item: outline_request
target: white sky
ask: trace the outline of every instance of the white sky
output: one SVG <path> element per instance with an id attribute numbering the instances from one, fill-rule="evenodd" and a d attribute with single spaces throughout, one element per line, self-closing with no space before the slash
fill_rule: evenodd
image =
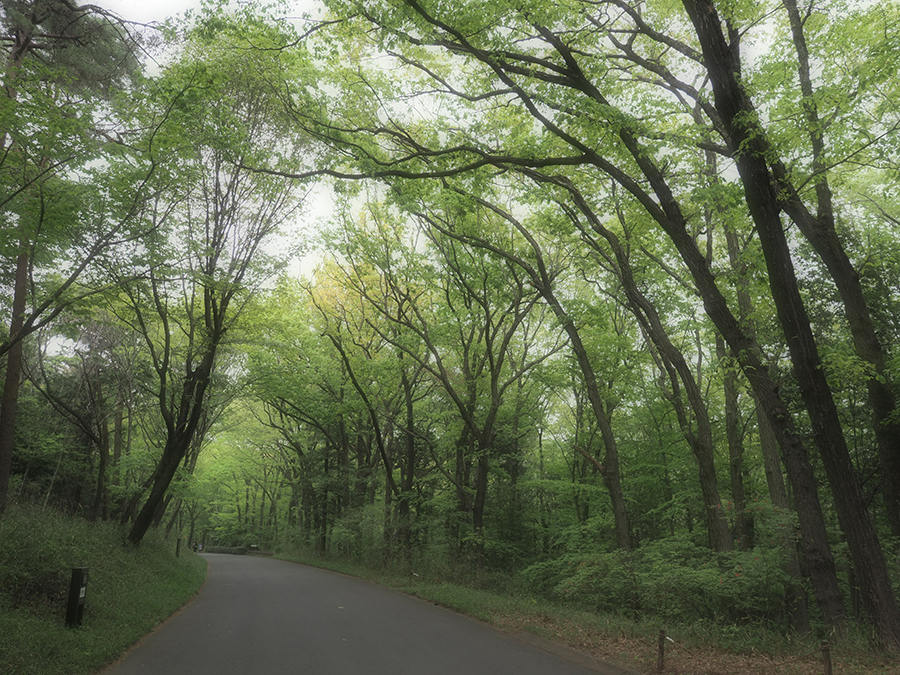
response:
<path id="1" fill-rule="evenodd" d="M 202 0 L 94 0 L 93 4 L 99 5 L 116 13 L 124 19 L 141 23 L 162 22 L 167 18 L 181 13 L 190 8 L 199 8 Z"/>
<path id="2" fill-rule="evenodd" d="M 124 19 L 141 23 L 162 22 L 168 18 L 182 13 L 189 9 L 199 9 L 203 0 L 93 0 L 92 4 L 99 5 L 116 13 Z M 304 12 L 314 13 L 319 4 L 316 0 L 293 0 L 292 4 L 297 10 L 298 15 Z"/>

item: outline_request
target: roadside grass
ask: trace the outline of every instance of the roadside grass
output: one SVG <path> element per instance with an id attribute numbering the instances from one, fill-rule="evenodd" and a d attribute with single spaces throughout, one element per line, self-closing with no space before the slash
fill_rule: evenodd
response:
<path id="1" fill-rule="evenodd" d="M 9 506 L 0 521 L 0 672 L 21 675 L 91 675 L 119 657 L 124 651 L 189 600 L 201 586 L 206 576 L 207 562 L 184 547 L 179 558 L 175 556 L 175 542 L 166 540 L 158 533 L 150 532 L 138 549 L 124 544 L 125 532 L 116 523 L 92 523 L 45 509 Z M 90 568 L 82 627 L 66 628 L 65 609 L 72 566 Z"/>
<path id="2" fill-rule="evenodd" d="M 405 574 L 321 558 L 310 552 L 293 550 L 276 552 L 278 558 L 361 578 L 414 596 L 486 622 L 510 634 L 528 633 L 639 673 L 658 673 L 657 664 L 660 622 L 651 616 L 637 618 L 613 614 L 601 614 L 517 592 L 508 580 L 482 580 L 477 586 L 446 582 L 426 575 Z M 824 670 L 820 641 L 812 636 L 786 636 L 759 626 L 727 625 L 710 621 L 666 627 L 665 675 L 820 675 Z M 833 672 L 840 675 L 900 675 L 900 659 L 885 654 L 872 646 L 864 634 L 854 634 L 832 647 L 831 652 Z"/>

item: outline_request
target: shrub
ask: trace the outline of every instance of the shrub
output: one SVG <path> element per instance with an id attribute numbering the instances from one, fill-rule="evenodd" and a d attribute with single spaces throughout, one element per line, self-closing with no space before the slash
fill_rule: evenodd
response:
<path id="1" fill-rule="evenodd" d="M 244 555 L 247 553 L 247 549 L 243 547 L 214 546 L 209 546 L 204 551 L 208 553 L 226 554 L 239 555 Z"/>
<path id="2" fill-rule="evenodd" d="M 783 548 L 758 548 L 751 551 L 719 554 L 684 539 L 671 538 L 648 543 L 631 553 L 616 551 L 591 555 L 573 554 L 533 565 L 520 574 L 520 581 L 532 592 L 594 611 L 646 615 L 652 615 L 669 622 L 688 623 L 703 621 L 747 622 L 756 620 L 775 623 L 784 621 L 784 592 L 788 580 L 783 569 Z"/>
<path id="3" fill-rule="evenodd" d="M 625 609 L 637 609 L 638 601 L 634 594 L 635 584 L 632 575 L 630 556 L 621 550 L 608 553 L 578 558 L 572 557 L 567 561 L 570 573 L 555 586 L 553 592 L 556 597 L 581 605 L 585 605 L 593 610 L 605 612 L 615 612 Z"/>

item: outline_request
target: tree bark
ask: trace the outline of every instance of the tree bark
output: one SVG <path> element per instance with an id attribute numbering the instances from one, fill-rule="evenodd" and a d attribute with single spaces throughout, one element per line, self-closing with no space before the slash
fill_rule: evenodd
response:
<path id="1" fill-rule="evenodd" d="M 7 506 L 15 442 L 15 428 L 19 390 L 23 368 L 23 347 L 21 337 L 9 344 L 2 398 L 0 402 L 0 517 Z M 27 240 L 22 236 L 19 243 L 14 281 L 12 314 L 7 342 L 16 338 L 24 327 L 28 284 L 28 270 L 30 262 Z M 17 101 L 16 77 L 25 57 L 33 46 L 31 34 L 21 30 L 16 30 L 13 37 L 13 46 L 7 61 L 4 79 L 6 97 L 12 102 Z M 8 130 L 3 128 L 0 147 L 7 151 Z"/>
<path id="2" fill-rule="evenodd" d="M 91 520 L 98 518 L 106 521 L 109 517 L 109 475 L 110 453 L 109 433 L 106 420 L 98 420 L 99 427 L 97 431 L 98 437 L 97 447 L 99 456 L 97 474 L 97 484 L 91 512 Z"/>
<path id="3" fill-rule="evenodd" d="M 772 505 L 787 512 L 793 510 L 788 498 L 782 470 L 778 439 L 767 416 L 759 404 L 755 392 L 751 391 L 757 423 L 759 443 L 770 500 Z M 792 536 L 784 544 L 787 551 L 787 559 L 784 566 L 787 577 L 785 588 L 785 602 L 791 617 L 792 626 L 799 632 L 809 632 L 810 623 L 807 594 L 803 584 L 798 547 Z M 748 292 L 746 276 L 739 266 L 740 246 L 735 232 L 723 221 L 730 264 L 738 276 L 737 289 L 737 296 L 742 322 L 748 326 L 747 331 L 755 336 L 755 329 L 750 321 L 753 311 L 752 301 Z M 814 511 L 809 517 L 817 518 Z"/>
<path id="4" fill-rule="evenodd" d="M 791 414 L 762 360 L 758 344 L 732 313 L 706 261 L 688 232 L 683 214 L 660 170 L 643 152 L 628 130 L 622 129 L 620 135 L 652 186 L 659 202 L 655 201 L 628 176 L 598 157 L 593 160 L 636 197 L 666 233 L 675 246 L 691 274 L 708 316 L 727 343 L 732 354 L 738 361 L 779 442 L 797 502 L 797 511 L 801 526 L 802 541 L 812 585 L 825 621 L 839 631 L 844 631 L 846 615 L 814 476 L 807 450 L 795 428 Z M 540 181 L 554 183 L 566 189 L 587 218 L 592 218 L 596 215 L 585 203 L 584 197 L 566 177 L 551 178 L 527 169 L 526 174 Z"/>
<path id="5" fill-rule="evenodd" d="M 416 463 L 416 443 L 414 427 L 415 422 L 414 395 L 413 385 L 404 369 L 401 375 L 401 381 L 404 398 L 405 426 L 404 433 L 404 460 L 401 466 L 401 478 L 398 511 L 400 531 L 399 535 L 404 559 L 407 564 L 411 564 L 413 552 L 411 506 L 410 502 L 413 494 Z M 401 365 L 403 360 L 400 354 Z"/>
<path id="6" fill-rule="evenodd" d="M 479 449 L 476 460 L 475 494 L 472 505 L 472 520 L 475 539 L 475 554 L 477 570 L 484 571 L 486 550 L 484 524 L 485 509 L 487 494 L 489 466 L 487 450 Z"/>
<path id="7" fill-rule="evenodd" d="M 681 351 L 671 341 L 653 304 L 638 289 L 629 269 L 620 271 L 633 313 L 641 324 L 654 347 L 658 350 L 664 371 L 667 373 L 671 386 L 671 399 L 682 433 L 697 463 L 700 486 L 703 498 L 704 518 L 709 545 L 714 551 L 725 552 L 733 550 L 733 538 L 723 512 L 716 471 L 711 420 L 697 382 Z M 691 420 L 684 406 L 681 390 L 683 385 L 693 419 Z M 693 427 L 692 420 L 696 425 L 696 431 Z"/>

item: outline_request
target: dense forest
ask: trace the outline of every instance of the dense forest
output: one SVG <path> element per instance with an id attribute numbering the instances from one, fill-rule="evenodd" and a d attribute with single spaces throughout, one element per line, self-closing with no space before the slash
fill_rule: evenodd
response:
<path id="1" fill-rule="evenodd" d="M 527 3 L 420 0 L 329 0 L 308 16 L 291 6 L 213 6 L 152 26 L 133 25 L 102 9 L 68 0 L 5 0 L 0 4 L 6 53 L 0 157 L 3 394 L 0 415 L 0 504 L 29 503 L 125 524 L 135 546 L 152 527 L 210 545 L 307 548 L 320 554 L 457 578 L 514 580 L 519 588 L 606 612 L 652 613 L 672 621 L 757 622 L 787 633 L 819 628 L 837 637 L 860 626 L 882 645 L 900 649 L 900 423 L 896 382 L 900 376 L 900 7 L 896 2 L 764 0 L 565 0 Z"/>

